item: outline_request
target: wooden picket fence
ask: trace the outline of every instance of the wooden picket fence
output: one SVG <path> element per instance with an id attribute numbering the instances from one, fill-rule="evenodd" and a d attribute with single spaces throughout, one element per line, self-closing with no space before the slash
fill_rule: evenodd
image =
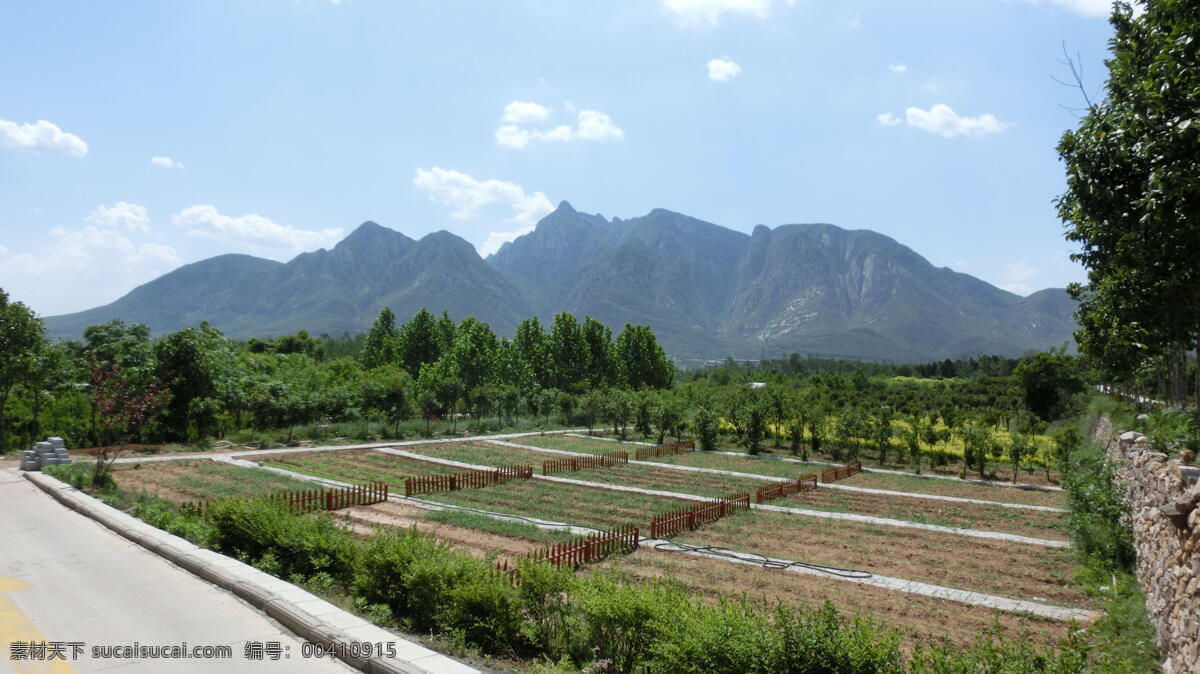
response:
<path id="1" fill-rule="evenodd" d="M 503 467 L 488 471 L 470 471 L 458 474 L 421 476 L 405 478 L 405 497 L 444 491 L 452 491 L 473 488 L 480 488 L 504 483 L 516 479 L 527 479 L 533 476 L 533 467 L 528 465 Z"/>
<path id="2" fill-rule="evenodd" d="M 559 472 L 565 472 L 597 467 L 608 467 L 628 463 L 629 457 L 627 452 L 622 451 L 613 453 L 584 457 L 573 457 L 551 460 L 543 462 L 543 475 L 548 475 Z"/>
<path id="3" fill-rule="evenodd" d="M 792 494 L 814 490 L 817 488 L 817 474 L 808 474 L 800 477 L 794 482 L 781 483 L 771 486 L 758 487 L 756 494 L 756 503 L 762 503 L 766 501 L 785 497 Z"/>
<path id="4" fill-rule="evenodd" d="M 827 483 L 846 478 L 858 473 L 862 472 L 862 464 L 858 461 L 854 461 L 842 467 L 836 467 L 825 470 L 821 472 L 821 482 Z"/>
<path id="5" fill-rule="evenodd" d="M 585 564 L 599 561 L 612 554 L 631 552 L 638 548 L 640 542 L 639 527 L 627 525 L 612 530 L 579 536 L 569 541 L 552 545 L 526 554 L 522 558 L 545 562 L 560 568 L 566 566 L 573 569 Z M 516 578 L 516 567 L 505 560 L 496 563 L 496 567 Z"/>
<path id="6" fill-rule="evenodd" d="M 632 552 L 638 549 L 640 542 L 640 529 L 630 524 L 612 530 L 579 536 L 569 541 L 551 545 L 522 556 L 522 558 L 545 562 L 560 568 L 566 566 L 573 569 L 585 564 L 599 561 L 612 554 Z M 495 562 L 496 569 L 509 574 L 515 585 L 520 583 L 516 566 L 511 564 L 506 559 Z"/>
<path id="7" fill-rule="evenodd" d="M 323 489 L 299 490 L 269 493 L 264 496 L 265 500 L 285 504 L 291 511 L 304 513 L 320 510 L 329 511 L 359 505 L 369 505 L 386 501 L 389 493 L 387 482 L 372 482 L 362 485 Z M 181 505 L 180 509 L 203 517 L 210 501 L 198 501 Z"/>
<path id="8" fill-rule="evenodd" d="M 745 492 L 738 492 L 730 496 L 713 502 L 699 504 L 653 516 L 650 523 L 650 538 L 665 538 L 685 530 L 692 530 L 732 513 L 750 508 L 750 495 Z"/>
<path id="9" fill-rule="evenodd" d="M 635 456 L 636 460 L 675 455 L 695 451 L 694 441 L 687 441 L 687 442 L 664 444 L 651 447 L 640 447 L 635 450 Z"/>

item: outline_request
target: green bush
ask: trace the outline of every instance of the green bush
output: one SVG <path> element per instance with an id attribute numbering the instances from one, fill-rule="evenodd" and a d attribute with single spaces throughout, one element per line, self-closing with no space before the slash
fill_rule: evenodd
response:
<path id="1" fill-rule="evenodd" d="M 1080 554 L 1092 564 L 1116 570 L 1131 570 L 1135 561 L 1131 530 L 1124 502 L 1124 490 L 1114 480 L 1114 470 L 1096 447 L 1081 454 L 1064 481 L 1069 510 L 1067 521 L 1073 543 Z"/>
<path id="2" fill-rule="evenodd" d="M 680 606 L 680 610 L 657 612 L 655 630 L 659 638 L 652 646 L 655 670 L 669 672 L 713 673 L 718 672 L 742 673 L 779 671 L 772 666 L 775 637 L 771 624 L 763 620 L 763 612 L 753 605 L 743 601 L 722 601 L 713 607 Z"/>
<path id="3" fill-rule="evenodd" d="M 278 575 L 285 577 L 296 575 L 307 577 L 323 572 L 342 582 L 349 582 L 354 572 L 354 559 L 357 548 L 353 535 L 333 522 L 327 514 L 321 513 L 298 516 L 289 511 L 285 505 L 270 501 L 237 498 L 215 501 L 205 513 L 215 530 L 213 542 L 216 550 L 255 562 L 269 553 L 278 562 Z"/>
<path id="4" fill-rule="evenodd" d="M 802 673 L 833 672 L 889 672 L 903 670 L 903 658 L 898 646 L 901 636 L 898 632 L 878 626 L 863 617 L 845 622 L 830 602 L 825 602 L 819 609 L 807 612 L 797 612 L 781 607 L 776 610 L 773 623 L 776 638 L 770 670 Z"/>
<path id="5" fill-rule="evenodd" d="M 206 547 L 211 546 L 215 539 L 216 531 L 212 524 L 195 514 L 180 511 L 167 502 L 156 499 L 147 498 L 136 501 L 129 513 L 153 526 L 185 539 L 197 545 Z"/>
<path id="6" fill-rule="evenodd" d="M 1150 414 L 1144 431 L 1148 435 L 1153 450 L 1170 454 L 1176 454 L 1185 449 L 1200 450 L 1200 431 L 1197 427 L 1194 414 L 1185 410 L 1170 409 Z"/>
<path id="7" fill-rule="evenodd" d="M 966 648 L 948 645 L 929 647 L 918 646 L 913 653 L 909 668 L 911 672 L 935 672 L 939 674 L 1024 674 L 1034 672 L 1044 672 L 1058 674 L 1071 674 L 1095 671 L 1115 671 L 1093 669 L 1088 660 L 1088 649 L 1080 637 L 1082 631 L 1074 631 L 1053 647 L 1042 648 L 1035 645 L 1024 630 L 1017 637 L 1010 639 L 1003 636 L 1003 628 L 997 623 Z"/>
<path id="8" fill-rule="evenodd" d="M 517 568 L 520 575 L 519 597 L 528 622 L 523 627 L 525 637 L 539 651 L 555 658 L 568 654 L 570 647 L 570 638 L 577 629 L 577 621 L 572 611 L 571 599 L 580 581 L 571 570 L 558 568 L 548 564 L 521 559 Z"/>
<path id="9" fill-rule="evenodd" d="M 581 623 L 574 649 L 575 658 L 580 662 L 607 660 L 614 671 L 627 672 L 636 670 L 655 644 L 667 636 L 661 631 L 670 627 L 669 614 L 687 608 L 687 594 L 678 586 L 657 582 L 641 585 L 633 585 L 620 582 L 615 575 L 599 573 L 588 578 L 578 586 L 578 590 L 573 598 Z"/>

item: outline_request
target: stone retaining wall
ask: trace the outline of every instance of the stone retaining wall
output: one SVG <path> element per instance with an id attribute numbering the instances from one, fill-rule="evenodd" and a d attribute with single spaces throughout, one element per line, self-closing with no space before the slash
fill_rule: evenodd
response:
<path id="1" fill-rule="evenodd" d="M 1200 506 L 1200 485 L 1196 485 L 1200 470 L 1169 459 L 1165 454 L 1152 451 L 1147 437 L 1129 431 L 1109 445 L 1109 458 L 1114 461 L 1118 480 L 1128 485 L 1127 501 L 1137 556 L 1137 578 L 1146 596 L 1147 607 L 1158 634 L 1158 646 L 1164 658 L 1163 669 L 1167 674 L 1200 672 Z"/>

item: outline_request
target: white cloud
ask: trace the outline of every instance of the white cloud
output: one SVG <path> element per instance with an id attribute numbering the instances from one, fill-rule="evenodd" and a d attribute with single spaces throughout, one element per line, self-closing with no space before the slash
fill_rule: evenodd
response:
<path id="1" fill-rule="evenodd" d="M 660 0 L 663 7 L 670 13 L 676 16 L 685 24 L 702 24 L 717 25 L 724 14 L 737 14 L 760 18 L 765 18 L 769 12 L 770 0 Z"/>
<path id="2" fill-rule="evenodd" d="M 739 64 L 726 58 L 713 58 L 707 64 L 708 78 L 713 81 L 723 82 L 731 79 L 740 74 L 742 70 Z"/>
<path id="3" fill-rule="evenodd" d="M 559 125 L 546 129 L 526 128 L 516 123 L 504 124 L 496 129 L 494 136 L 499 145 L 515 149 L 523 149 L 533 141 L 552 142 L 569 142 L 577 139 L 586 140 L 615 140 L 623 137 L 623 131 L 616 125 L 608 114 L 597 110 L 578 110 L 577 115 L 577 125 L 573 127 L 569 125 Z M 506 121 L 510 118 L 508 114 L 511 104 L 506 108 L 504 117 Z M 549 110 L 538 105 L 543 110 L 549 115 Z M 574 111 L 573 107 L 568 103 L 568 109 Z"/>
<path id="4" fill-rule="evenodd" d="M 595 110 L 581 110 L 578 115 L 578 124 L 577 135 L 581 138 L 589 140 L 600 140 L 619 139 L 623 137 L 623 131 L 614 124 L 612 118 L 606 113 Z"/>
<path id="5" fill-rule="evenodd" d="M 887 126 L 895 126 L 901 124 L 903 121 L 890 112 L 886 112 L 876 116 L 877 121 L 882 125 Z"/>
<path id="6" fill-rule="evenodd" d="M 512 209 L 513 215 L 508 222 L 525 226 L 533 225 L 541 218 L 553 210 L 551 203 L 543 192 L 527 193 L 523 187 L 511 182 L 492 179 L 480 180 L 461 172 L 433 167 L 429 170 L 417 168 L 413 184 L 427 193 L 431 200 L 452 209 L 451 217 L 464 220 L 476 216 L 483 207 L 494 204 L 506 204 Z"/>
<path id="7" fill-rule="evenodd" d="M 130 231 L 148 232 L 150 220 L 146 208 L 142 206 L 121 201 L 111 206 L 99 205 L 89 215 L 85 217 L 85 221 L 95 226 L 111 228 L 120 226 Z"/>
<path id="8" fill-rule="evenodd" d="M 131 289 L 177 267 L 182 262 L 174 247 L 155 243 L 136 243 L 120 231 L 92 224 L 80 228 L 53 227 L 50 231 L 52 241 L 35 252 L 12 253 L 0 248 L 0 284 L 40 314 L 49 315 L 81 310 L 110 302 Z"/>
<path id="9" fill-rule="evenodd" d="M 516 125 L 504 125 L 496 129 L 494 136 L 498 144 L 502 146 L 518 149 L 522 149 L 527 146 L 531 138 L 531 132 Z"/>
<path id="10" fill-rule="evenodd" d="M 174 168 L 181 169 L 186 168 L 184 164 L 169 157 L 161 156 L 152 156 L 149 160 L 150 164 L 160 167 L 170 169 Z"/>
<path id="11" fill-rule="evenodd" d="M 292 253 L 335 245 L 342 237 L 342 230 L 337 228 L 317 230 L 307 230 L 276 223 L 266 217 L 256 214 L 248 214 L 234 217 L 221 214 L 212 205 L 194 205 L 172 216 L 172 223 L 187 230 L 189 234 L 246 245 L 257 251 L 265 249 Z"/>
<path id="12" fill-rule="evenodd" d="M 0 146 L 28 150 L 62 154 L 72 157 L 84 157 L 88 152 L 88 146 L 82 139 L 73 134 L 62 131 L 57 125 L 41 119 L 34 124 L 22 124 L 0 119 Z"/>
<path id="13" fill-rule="evenodd" d="M 1010 292 L 1024 296 L 1033 292 L 1029 282 L 1038 275 L 1039 271 L 1023 262 L 1017 262 L 1005 266 L 1004 273 L 1005 280 L 999 287 Z"/>
<path id="14" fill-rule="evenodd" d="M 944 104 L 935 104 L 928 111 L 914 106 L 906 109 L 905 120 L 909 126 L 921 129 L 927 132 L 949 138 L 961 136 L 981 136 L 1002 131 L 1010 125 L 1001 121 L 991 114 L 986 113 L 975 117 L 961 117 L 951 108 Z M 884 121 L 884 114 L 876 118 L 885 125 L 895 125 Z M 895 119 L 890 113 L 885 113 L 889 121 Z"/>
<path id="15" fill-rule="evenodd" d="M 478 252 L 481 257 L 486 257 L 498 251 L 504 243 L 510 242 L 521 236 L 530 233 L 535 230 L 535 225 L 527 225 L 516 230 L 505 232 L 493 232 L 489 233 L 484 243 L 478 247 Z"/>
<path id="16" fill-rule="evenodd" d="M 906 73 L 908 68 L 905 64 L 901 63 L 897 63 L 893 64 L 889 64 L 888 69 L 892 72 L 898 74 L 902 74 Z"/>
<path id="17" fill-rule="evenodd" d="M 861 12 L 855 12 L 849 19 L 845 21 L 843 25 L 844 29 L 850 32 L 855 32 L 861 29 L 862 21 Z"/>
<path id="18" fill-rule="evenodd" d="M 502 117 L 503 121 L 512 124 L 525 124 L 546 121 L 550 115 L 549 109 L 539 104 L 531 102 L 513 101 L 505 107 Z"/>
<path id="19" fill-rule="evenodd" d="M 1112 0 L 1048 0 L 1048 3 L 1065 9 L 1087 17 L 1108 17 L 1112 9 Z M 1038 5 L 1039 0 L 1024 0 Z M 1138 7 L 1135 3 L 1135 14 L 1138 13 Z"/>

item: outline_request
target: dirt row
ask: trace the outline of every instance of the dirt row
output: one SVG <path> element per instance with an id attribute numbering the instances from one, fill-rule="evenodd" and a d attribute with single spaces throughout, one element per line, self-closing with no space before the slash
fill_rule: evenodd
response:
<path id="1" fill-rule="evenodd" d="M 967 645 L 981 632 L 998 623 L 1006 635 L 1016 636 L 1026 627 L 1030 636 L 1040 643 L 1046 643 L 1065 636 L 1069 629 L 1069 623 L 1006 613 L 946 600 L 860 585 L 830 577 L 812 576 L 776 569 L 772 569 L 643 548 L 631 555 L 612 557 L 598 565 L 596 569 L 610 569 L 638 581 L 664 579 L 682 584 L 695 594 L 714 601 L 721 597 L 745 597 L 771 605 L 778 603 L 797 608 L 811 608 L 829 600 L 847 618 L 859 615 L 901 628 L 908 636 L 905 644 L 950 642 L 956 645 Z"/>
<path id="2" fill-rule="evenodd" d="M 514 562 L 520 556 L 547 545 L 522 538 L 487 532 L 472 528 L 433 521 L 426 518 L 427 510 L 399 501 L 391 500 L 387 502 L 366 506 L 358 506 L 337 511 L 335 515 L 357 526 L 356 531 L 367 534 L 372 533 L 376 527 L 415 528 L 419 531 L 433 535 L 446 542 L 453 548 L 481 558 L 495 550 L 499 557 Z"/>
<path id="3" fill-rule="evenodd" d="M 779 513 L 754 511 L 727 517 L 698 530 L 680 535 L 677 540 L 696 545 L 714 545 L 736 550 L 759 553 L 778 558 L 865 570 L 873 573 L 986 593 L 1016 599 L 1040 601 L 1062 606 L 1093 608 L 1095 603 L 1070 582 L 1073 559 L 1070 551 L 987 539 L 968 539 L 943 533 L 801 517 Z"/>

